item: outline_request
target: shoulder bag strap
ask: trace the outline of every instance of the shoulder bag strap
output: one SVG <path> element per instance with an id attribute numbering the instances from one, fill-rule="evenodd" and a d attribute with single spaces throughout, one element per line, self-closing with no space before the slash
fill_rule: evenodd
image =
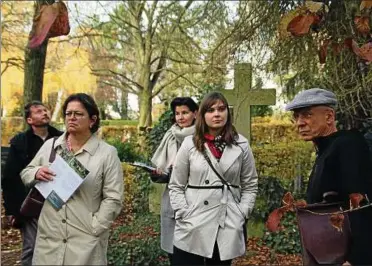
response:
<path id="1" fill-rule="evenodd" d="M 239 188 L 239 186 L 234 185 L 227 182 L 218 172 L 213 166 L 213 165 L 208 155 L 207 154 L 206 150 L 204 148 L 203 155 L 204 157 L 214 172 L 225 186 L 226 184 L 229 190 L 230 188 L 230 186 L 235 188 Z"/>
<path id="2" fill-rule="evenodd" d="M 54 147 L 55 143 L 55 142 L 58 137 L 54 137 L 53 139 L 52 148 L 50 153 L 49 162 L 52 163 L 55 159 L 56 155 L 56 151 Z"/>

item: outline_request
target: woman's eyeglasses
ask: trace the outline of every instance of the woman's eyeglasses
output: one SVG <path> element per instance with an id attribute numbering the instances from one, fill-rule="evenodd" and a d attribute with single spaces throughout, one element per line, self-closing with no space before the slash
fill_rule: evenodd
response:
<path id="1" fill-rule="evenodd" d="M 74 117 L 78 119 L 84 117 L 84 113 L 76 111 L 67 111 L 65 114 L 66 117 L 70 118 L 74 116 Z"/>

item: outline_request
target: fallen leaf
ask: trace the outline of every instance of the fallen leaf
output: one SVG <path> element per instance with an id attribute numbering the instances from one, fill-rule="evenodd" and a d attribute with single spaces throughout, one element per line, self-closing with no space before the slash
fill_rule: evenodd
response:
<path id="1" fill-rule="evenodd" d="M 360 11 L 364 10 L 362 9 L 372 8 L 372 0 L 363 0 L 361 3 L 360 7 Z"/>
<path id="2" fill-rule="evenodd" d="M 350 201 L 350 209 L 358 208 L 360 207 L 360 203 L 364 198 L 364 196 L 358 193 L 353 193 L 349 195 Z"/>
<path id="3" fill-rule="evenodd" d="M 359 57 L 364 60 L 369 61 L 367 62 L 372 62 L 372 42 L 369 42 L 365 44 L 361 47 L 359 48 L 358 44 L 351 38 L 346 38 L 344 44 Z"/>
<path id="4" fill-rule="evenodd" d="M 344 215 L 341 213 L 337 214 L 332 214 L 330 217 L 330 222 L 333 227 L 337 229 L 337 231 L 342 232 L 342 230 L 344 222 Z"/>
<path id="5" fill-rule="evenodd" d="M 359 33 L 364 34 L 368 34 L 370 33 L 369 18 L 369 17 L 356 16 L 354 19 L 354 22 Z"/>

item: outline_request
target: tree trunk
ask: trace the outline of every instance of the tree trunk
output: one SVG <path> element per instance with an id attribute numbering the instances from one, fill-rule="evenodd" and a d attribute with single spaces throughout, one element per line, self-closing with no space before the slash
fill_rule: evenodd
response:
<path id="1" fill-rule="evenodd" d="M 120 110 L 121 119 L 127 120 L 128 118 L 128 92 L 122 91 L 121 96 L 121 112 Z"/>
<path id="2" fill-rule="evenodd" d="M 140 130 L 146 130 L 146 128 L 151 127 L 152 123 L 152 117 L 151 113 L 152 107 L 152 97 L 151 93 L 148 89 L 144 89 L 139 96 L 139 109 L 140 113 L 139 122 L 138 126 Z"/>
<path id="3" fill-rule="evenodd" d="M 24 83 L 24 100 L 25 104 L 33 100 L 37 100 L 42 101 L 43 81 L 45 65 L 46 58 L 47 52 L 48 38 L 42 44 L 42 45 L 36 48 L 32 49 L 26 48 L 25 55 Z"/>
<path id="4" fill-rule="evenodd" d="M 33 100 L 37 100 L 42 101 L 43 82 L 45 65 L 46 58 L 47 52 L 48 38 L 46 38 L 44 42 L 38 47 L 33 49 L 25 48 L 25 57 L 24 80 L 24 100 L 25 104 Z M 49 5 L 54 3 L 54 0 L 37 0 L 35 4 L 35 9 L 34 18 L 39 15 L 40 6 L 44 4 L 48 4 Z M 33 22 L 33 27 L 30 33 L 34 30 L 35 22 Z"/>

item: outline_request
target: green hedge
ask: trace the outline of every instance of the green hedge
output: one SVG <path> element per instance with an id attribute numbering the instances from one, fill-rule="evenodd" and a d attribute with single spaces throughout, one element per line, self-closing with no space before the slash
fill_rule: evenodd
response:
<path id="1" fill-rule="evenodd" d="M 259 176 L 274 176 L 283 179 L 292 180 L 297 176 L 307 177 L 312 167 L 315 158 L 314 149 L 311 143 L 302 141 L 295 141 L 287 143 L 283 142 L 260 145 L 252 145 L 253 154 L 255 158 L 257 171 Z"/>
<path id="2" fill-rule="evenodd" d="M 138 124 L 138 120 L 101 120 L 101 126 L 137 126 Z"/>

